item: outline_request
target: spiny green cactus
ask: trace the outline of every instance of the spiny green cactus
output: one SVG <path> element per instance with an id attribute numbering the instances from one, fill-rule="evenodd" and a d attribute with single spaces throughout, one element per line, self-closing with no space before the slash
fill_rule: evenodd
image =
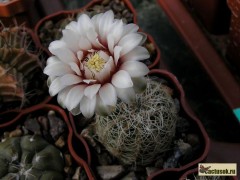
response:
<path id="1" fill-rule="evenodd" d="M 32 135 L 26 135 L 21 137 L 13 137 L 5 139 L 0 144 L 0 179 L 3 180 L 15 179 L 30 180 L 34 179 L 43 180 L 59 180 L 64 179 L 63 173 L 64 165 L 64 161 L 61 152 L 38 135 L 30 136 Z"/>
<path id="2" fill-rule="evenodd" d="M 10 48 L 0 48 L 0 94 L 2 103 L 15 103 L 15 106 L 20 107 L 24 106 L 27 101 L 28 97 L 33 94 L 27 94 L 30 90 L 35 93 L 39 92 L 38 87 L 34 87 L 34 79 L 42 70 L 42 68 L 38 56 L 33 54 L 27 53 L 24 49 Z"/>
<path id="3" fill-rule="evenodd" d="M 22 28 L 17 26 L 18 27 L 7 28 L 3 28 L 1 32 L 0 33 L 0 47 L 13 48 L 22 48 L 27 49 L 31 42 L 30 37 L 26 31 Z"/>
<path id="4" fill-rule="evenodd" d="M 170 88 L 158 82 L 149 79 L 147 83 L 147 88 L 143 94 L 138 94 L 136 100 L 136 104 L 131 106 L 119 101 L 115 110 L 110 116 L 96 116 L 96 121 L 93 125 L 95 128 L 97 138 L 111 154 L 119 159 L 123 164 L 130 165 L 130 164 L 147 165 L 153 162 L 156 157 L 169 150 L 173 140 L 175 133 L 176 122 L 178 118 L 178 111 L 173 98 L 171 96 Z"/>
<path id="5" fill-rule="evenodd" d="M 31 36 L 27 30 L 22 27 L 15 27 L 9 28 L 3 27 L 0 32 L 0 105 L 0 111 L 11 109 L 20 108 L 27 106 L 30 102 L 34 103 L 31 98 L 44 95 L 44 90 L 45 77 L 42 72 L 42 67 L 41 54 L 37 48 Z"/>

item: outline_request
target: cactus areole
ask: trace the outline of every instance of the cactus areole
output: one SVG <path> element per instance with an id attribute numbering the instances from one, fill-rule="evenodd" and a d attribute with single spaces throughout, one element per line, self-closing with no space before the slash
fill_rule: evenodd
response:
<path id="1" fill-rule="evenodd" d="M 64 179 L 63 172 L 64 166 L 64 162 L 63 157 L 60 151 L 55 147 L 49 143 L 39 136 L 33 135 L 35 136 L 27 135 L 20 137 L 13 137 L 5 139 L 0 143 L 0 180 L 15 179 L 28 180 L 32 179 L 45 180 L 53 179 L 59 180 Z"/>

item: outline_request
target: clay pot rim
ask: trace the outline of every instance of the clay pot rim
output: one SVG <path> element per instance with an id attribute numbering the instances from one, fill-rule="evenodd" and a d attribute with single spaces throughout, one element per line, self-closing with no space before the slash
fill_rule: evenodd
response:
<path id="1" fill-rule="evenodd" d="M 44 23 L 45 22 L 51 19 L 52 19 L 63 16 L 68 17 L 70 16 L 68 15 L 74 15 L 78 13 L 83 12 L 89 8 L 96 4 L 98 4 L 103 1 L 101 0 L 92 0 L 92 1 L 88 3 L 88 4 L 81 8 L 73 10 L 65 10 L 59 11 L 55 13 L 49 15 L 39 20 L 35 27 L 34 28 L 34 32 L 37 38 L 38 43 L 41 45 L 42 49 L 44 49 L 49 55 L 50 56 L 52 55 L 47 48 L 43 46 L 38 36 L 38 32 L 40 28 Z M 159 48 L 151 35 L 145 32 L 144 32 L 140 29 L 138 30 L 141 32 L 142 32 L 147 35 L 147 38 L 149 42 L 153 44 L 156 50 L 156 56 L 154 60 L 148 67 L 150 69 L 158 65 L 161 59 L 161 52 Z M 125 4 L 128 9 L 132 12 L 133 16 L 133 23 L 138 24 L 137 21 L 137 14 L 133 6 L 129 0 L 122 0 Z"/>
<path id="2" fill-rule="evenodd" d="M 237 122 L 240 123 L 240 120 L 238 116 L 238 113 L 240 105 L 240 96 L 237 95 L 240 94 L 240 86 L 236 79 L 228 68 L 224 62 L 223 58 L 219 55 L 213 46 L 209 41 L 203 32 L 196 23 L 191 16 L 184 5 L 182 1 L 166 0 L 156 0 L 161 7 L 164 11 L 176 30 L 181 36 L 186 44 L 187 44 L 194 54 L 213 83 L 223 99 L 231 110 L 235 116 Z M 211 57 L 211 61 L 209 61 L 209 57 Z M 181 20 L 184 19 L 184 21 Z M 198 44 L 195 43 L 198 42 Z"/>
<path id="3" fill-rule="evenodd" d="M 154 69 L 149 72 L 149 75 L 154 75 L 154 74 L 162 76 L 168 80 L 170 82 L 171 82 L 179 96 L 179 101 L 181 105 L 181 107 L 186 114 L 188 116 L 189 120 L 193 120 L 196 123 L 203 138 L 204 143 L 204 151 L 202 155 L 197 159 L 189 163 L 178 168 L 173 168 L 163 169 L 156 172 L 149 176 L 148 179 L 152 179 L 157 176 L 165 172 L 182 172 L 182 173 L 191 167 L 192 167 L 198 163 L 203 161 L 206 158 L 210 148 L 210 140 L 202 124 L 199 119 L 195 116 L 187 103 L 186 99 L 185 98 L 185 94 L 183 89 L 181 85 L 175 76 L 171 73 L 165 70 L 155 69 Z M 71 122 L 74 134 L 80 136 L 77 131 L 76 128 L 73 118 L 73 117 L 70 112 L 69 114 L 69 118 Z M 91 163 L 91 154 L 87 143 L 86 145 L 85 145 L 88 156 L 88 164 L 90 167 Z"/>
<path id="4" fill-rule="evenodd" d="M 191 109 L 188 104 L 186 100 L 184 91 L 181 85 L 175 76 L 171 73 L 165 70 L 152 69 L 149 74 L 158 74 L 165 77 L 169 80 L 173 82 L 173 84 L 178 92 L 179 92 L 179 99 L 181 106 L 183 110 L 189 118 L 189 120 L 192 120 L 197 124 L 203 138 L 205 144 L 204 147 L 204 151 L 202 155 L 197 159 L 194 160 L 189 163 L 178 168 L 173 168 L 163 169 L 156 172 L 149 176 L 148 179 L 152 179 L 160 174 L 164 173 L 165 172 L 183 172 L 187 169 L 195 165 L 196 164 L 205 160 L 208 154 L 210 147 L 210 140 L 205 129 L 202 124 L 200 120 L 196 117 Z"/>
<path id="5" fill-rule="evenodd" d="M 63 109 L 55 105 L 49 104 L 38 104 L 27 109 L 21 110 L 20 113 L 13 119 L 12 120 L 0 125 L 0 129 L 3 129 L 12 125 L 17 122 L 22 120 L 21 118 L 26 115 L 30 113 L 33 113 L 37 111 L 46 110 L 53 110 L 62 117 L 67 126 L 68 132 L 67 142 L 69 151 L 72 156 L 77 163 L 78 165 L 82 166 L 85 170 L 87 174 L 88 177 L 93 179 L 90 168 L 84 160 L 78 156 L 73 147 L 73 130 L 69 120 L 68 117 Z M 12 112 L 20 112 L 18 111 L 17 110 L 15 111 L 13 110 Z"/>
<path id="6" fill-rule="evenodd" d="M 23 1 L 25 0 L 11 0 L 10 2 L 2 3 L 0 3 L 0 17 L 10 17 L 16 15 L 16 14 L 24 12 L 26 9 L 26 8 Z"/>

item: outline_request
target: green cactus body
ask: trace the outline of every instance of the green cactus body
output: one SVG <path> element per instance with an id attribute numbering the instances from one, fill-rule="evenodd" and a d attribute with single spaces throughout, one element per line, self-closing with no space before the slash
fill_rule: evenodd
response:
<path id="1" fill-rule="evenodd" d="M 107 116 L 96 116 L 96 121 L 93 125 L 95 128 L 96 134 L 98 139 L 111 154 L 119 159 L 124 164 L 129 165 L 133 164 L 142 165 L 147 165 L 153 163 L 156 157 L 168 151 L 172 143 L 175 133 L 176 122 L 178 118 L 178 112 L 174 100 L 171 96 L 170 88 L 158 82 L 148 79 L 146 91 L 142 94 L 138 94 L 136 98 L 136 103 L 133 105 L 129 105 L 119 101 L 117 104 L 116 109 L 113 113 Z"/>
<path id="2" fill-rule="evenodd" d="M 30 136 L 32 135 L 28 135 L 20 137 L 13 137 L 5 139 L 4 141 L 0 143 L 0 180 L 15 179 L 30 180 L 34 179 L 45 180 L 53 179 L 59 180 L 64 179 L 63 173 L 64 165 L 64 161 L 61 152 L 38 135 Z"/>
<path id="3" fill-rule="evenodd" d="M 9 48 L 9 47 L 14 48 L 24 48 L 24 49 L 28 47 L 31 42 L 30 37 L 26 31 L 22 28 L 17 26 L 17 27 L 8 28 L 4 28 L 0 33 L 0 47 L 4 47 Z"/>
<path id="4" fill-rule="evenodd" d="M 0 48 L 0 94 L 2 103 L 11 103 L 16 102 L 18 107 L 24 106 L 27 101 L 27 95 L 28 91 L 32 91 L 34 87 L 34 77 L 42 71 L 42 69 L 37 55 L 27 53 L 24 49 L 10 48 Z M 35 92 L 38 92 L 36 87 Z"/>

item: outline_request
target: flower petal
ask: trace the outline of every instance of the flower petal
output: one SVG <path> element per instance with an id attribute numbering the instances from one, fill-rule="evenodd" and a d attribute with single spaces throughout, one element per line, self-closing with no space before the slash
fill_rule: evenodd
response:
<path id="1" fill-rule="evenodd" d="M 59 62 L 56 63 L 47 65 L 44 69 L 43 73 L 50 76 L 61 76 L 66 74 L 70 74 L 74 73 L 72 69 L 67 65 L 63 63 Z"/>
<path id="2" fill-rule="evenodd" d="M 96 110 L 95 110 L 97 114 L 102 116 L 106 116 L 111 113 L 114 109 L 114 106 L 111 106 L 104 104 L 102 100 L 99 95 L 97 95 L 96 106 Z"/>
<path id="3" fill-rule="evenodd" d="M 52 41 L 49 45 L 49 50 L 51 53 L 51 49 L 54 48 L 66 48 L 67 46 L 65 42 L 60 40 L 54 40 L 56 41 Z"/>
<path id="4" fill-rule="evenodd" d="M 78 48 L 79 50 L 78 46 L 79 38 L 78 39 L 79 35 L 75 34 L 77 33 L 73 31 L 68 29 L 65 29 L 62 31 L 63 35 L 62 39 L 72 51 L 77 52 Z"/>
<path id="5" fill-rule="evenodd" d="M 91 99 L 96 95 L 99 90 L 101 86 L 100 84 L 92 84 L 94 85 L 87 86 L 84 91 L 84 95 L 88 97 L 90 99 Z"/>
<path id="6" fill-rule="evenodd" d="M 101 17 L 99 20 L 99 31 L 100 37 L 103 42 L 106 42 L 107 35 L 109 32 L 112 26 L 114 18 L 114 14 L 112 10 L 108 10 L 110 11 L 105 12 Z"/>
<path id="7" fill-rule="evenodd" d="M 80 76 L 81 74 L 81 72 L 78 65 L 76 63 L 72 62 L 70 63 L 69 64 L 71 68 L 76 74 Z"/>
<path id="8" fill-rule="evenodd" d="M 143 45 L 146 41 L 147 39 L 147 35 L 146 34 L 142 32 L 138 32 L 138 35 L 139 33 L 142 37 L 142 40 L 139 45 Z"/>
<path id="9" fill-rule="evenodd" d="M 103 46 L 96 41 L 96 40 L 98 36 L 99 35 L 95 32 L 94 28 L 89 29 L 86 33 L 86 35 L 91 44 L 95 47 L 93 48 L 100 48 Z"/>
<path id="10" fill-rule="evenodd" d="M 141 93 L 145 90 L 147 86 L 147 82 L 145 77 L 140 77 L 136 78 L 132 78 L 132 79 L 134 86 L 133 87 L 135 92 L 137 93 Z"/>
<path id="11" fill-rule="evenodd" d="M 108 48 L 111 54 L 113 54 L 114 42 L 114 38 L 112 34 L 108 34 L 110 35 L 107 35 L 107 40 Z"/>
<path id="12" fill-rule="evenodd" d="M 85 96 L 84 96 L 81 101 L 80 104 L 80 111 L 82 112 L 83 116 L 87 118 L 91 118 L 94 114 L 95 109 L 96 105 L 96 96 L 92 97 L 91 99 Z"/>
<path id="13" fill-rule="evenodd" d="M 51 83 L 49 87 L 49 92 L 51 96 L 55 96 L 58 92 L 65 88 L 65 86 L 62 86 L 60 82 L 60 78 L 62 77 L 57 77 L 59 78 L 55 78 Z"/>
<path id="14" fill-rule="evenodd" d="M 95 83 L 97 81 L 94 79 L 83 79 L 83 82 L 87 83 L 85 84 Z"/>
<path id="15" fill-rule="evenodd" d="M 93 25 L 91 20 L 88 15 L 84 14 L 80 15 L 77 22 L 79 31 L 80 31 L 81 35 L 85 35 L 88 30 L 94 27 L 93 26 Z"/>
<path id="16" fill-rule="evenodd" d="M 72 87 L 70 91 L 68 93 L 65 100 L 65 104 L 69 111 L 73 110 L 79 103 L 80 105 L 80 102 L 84 94 L 84 91 L 86 87 L 86 85 L 78 85 L 73 87 Z"/>
<path id="17" fill-rule="evenodd" d="M 77 22 L 76 21 L 72 21 L 67 25 L 66 25 L 65 29 L 67 29 L 73 31 L 78 34 L 79 34 L 79 32 L 77 26 Z"/>
<path id="18" fill-rule="evenodd" d="M 55 56 L 52 56 L 48 58 L 47 61 L 46 65 L 49 65 L 57 63 L 61 63 L 61 60 Z"/>
<path id="19" fill-rule="evenodd" d="M 75 116 L 80 114 L 81 113 L 80 108 L 80 104 L 78 104 L 75 108 L 70 111 L 72 114 L 73 115 Z"/>
<path id="20" fill-rule="evenodd" d="M 121 66 L 120 69 L 127 71 L 131 77 L 139 77 L 147 75 L 149 71 L 148 67 L 143 63 L 142 62 L 134 61 L 128 61 L 124 62 Z"/>
<path id="21" fill-rule="evenodd" d="M 81 61 L 83 57 L 83 52 L 82 51 L 78 51 L 77 53 L 77 57 L 79 61 Z"/>
<path id="22" fill-rule="evenodd" d="M 118 72 L 113 75 L 112 79 L 112 83 L 115 87 L 120 88 L 128 88 L 133 86 L 133 83 L 129 74 L 127 74 L 129 73 L 123 70 L 119 70 Z"/>
<path id="23" fill-rule="evenodd" d="M 129 88 L 116 88 L 117 96 L 124 102 L 130 104 L 128 103 L 133 103 L 135 101 L 136 95 L 133 88 L 131 87 Z"/>
<path id="24" fill-rule="evenodd" d="M 92 48 L 92 46 L 88 39 L 83 36 L 82 35 L 79 39 L 79 47 L 81 50 L 85 50 L 86 51 Z"/>
<path id="25" fill-rule="evenodd" d="M 49 87 L 49 92 L 51 96 L 54 96 L 60 91 L 66 87 L 72 85 L 76 84 L 80 82 L 82 82 L 82 78 L 76 75 L 72 74 L 68 74 L 64 75 L 65 76 L 55 78 L 51 83 Z"/>
<path id="26" fill-rule="evenodd" d="M 119 41 L 118 46 L 121 46 L 123 48 L 121 52 L 121 56 L 120 57 L 124 55 L 129 52 L 137 46 L 139 45 L 139 44 L 142 40 L 142 35 L 141 35 L 137 33 L 130 33 L 132 34 L 128 34 L 125 36 Z"/>
<path id="27" fill-rule="evenodd" d="M 114 41 L 114 45 L 121 39 L 123 31 L 123 24 L 122 20 L 115 20 L 114 24 L 113 25 L 110 33 L 113 35 Z"/>
<path id="28" fill-rule="evenodd" d="M 60 82 L 62 86 L 67 86 L 77 84 L 81 82 L 82 82 L 83 79 L 79 76 L 77 75 L 71 74 L 67 74 L 65 75 L 60 78 Z"/>
<path id="29" fill-rule="evenodd" d="M 61 61 L 67 63 L 72 62 L 76 62 L 77 60 L 77 59 L 72 51 L 65 47 L 61 45 L 60 44 L 62 43 L 57 43 L 54 41 L 50 44 L 49 49 L 49 51 L 53 54 L 57 56 Z"/>
<path id="30" fill-rule="evenodd" d="M 114 51 L 114 61 L 116 66 L 117 66 L 120 55 L 120 53 L 122 49 L 123 48 L 119 46 L 115 46 Z"/>
<path id="31" fill-rule="evenodd" d="M 109 60 L 110 56 L 106 53 L 104 51 L 100 51 L 99 54 L 100 57 L 106 62 Z"/>
<path id="32" fill-rule="evenodd" d="M 60 91 L 57 97 L 57 100 L 60 106 L 65 109 L 66 107 L 65 100 L 67 96 L 67 95 L 73 86 L 68 86 L 70 87 L 67 87 Z"/>
<path id="33" fill-rule="evenodd" d="M 130 33 L 134 33 L 138 31 L 139 28 L 138 25 L 137 25 L 133 23 L 129 23 L 131 24 L 126 24 L 124 27 L 122 35 L 122 37 Z"/>
<path id="34" fill-rule="evenodd" d="M 126 54 L 122 57 L 123 61 L 138 61 L 150 58 L 150 55 L 147 49 L 141 46 L 138 46 L 136 47 L 131 51 Z"/>
<path id="35" fill-rule="evenodd" d="M 104 85 L 100 88 L 99 93 L 99 95 L 101 98 L 104 104 L 108 105 L 115 106 L 117 102 L 117 96 L 116 91 L 112 84 L 108 83 Z"/>

